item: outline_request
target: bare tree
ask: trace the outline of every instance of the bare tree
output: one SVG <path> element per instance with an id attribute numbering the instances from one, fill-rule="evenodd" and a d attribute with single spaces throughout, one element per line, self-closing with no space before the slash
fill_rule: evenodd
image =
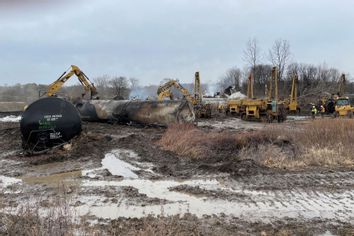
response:
<path id="1" fill-rule="evenodd" d="M 220 91 L 225 91 L 223 90 L 231 86 L 237 91 L 240 91 L 241 87 L 242 73 L 240 69 L 236 68 L 231 68 L 226 72 L 224 76 L 220 78 L 220 79 L 217 83 L 217 89 Z"/>
<path id="2" fill-rule="evenodd" d="M 139 86 L 139 80 L 135 78 L 130 78 L 129 80 L 130 84 L 130 88 L 133 90 L 138 88 Z"/>
<path id="3" fill-rule="evenodd" d="M 114 91 L 115 99 L 120 100 L 127 99 L 129 96 L 129 92 L 130 92 L 128 79 L 125 77 L 119 76 L 121 77 L 115 77 L 110 80 L 110 83 Z"/>
<path id="4" fill-rule="evenodd" d="M 233 87 L 237 90 L 240 90 L 240 85 L 242 77 L 242 74 L 240 69 L 236 68 L 232 68 L 228 70 L 225 75 L 224 78 L 226 81 L 229 81 L 230 85 L 235 86 Z"/>
<path id="5" fill-rule="evenodd" d="M 243 52 L 243 56 L 242 58 L 248 65 L 252 70 L 253 71 L 257 65 L 258 64 L 260 63 L 260 56 L 261 50 L 259 46 L 258 47 L 258 42 L 256 38 L 251 38 L 253 39 L 249 39 Z"/>
<path id="6" fill-rule="evenodd" d="M 102 75 L 102 76 L 97 77 L 93 79 L 95 85 L 99 94 L 99 97 L 102 98 L 109 98 L 111 94 L 110 95 L 111 90 L 110 85 L 110 76 L 106 75 Z"/>
<path id="7" fill-rule="evenodd" d="M 93 79 L 94 82 L 96 87 L 100 87 L 104 88 L 108 87 L 109 83 L 109 76 L 107 75 L 102 75 L 104 76 L 100 76 Z"/>
<path id="8" fill-rule="evenodd" d="M 270 81 L 272 69 L 272 66 L 267 64 L 259 64 L 253 69 L 254 71 L 254 95 L 258 97 L 260 97 L 264 96 L 266 91 L 266 87 Z"/>
<path id="9" fill-rule="evenodd" d="M 279 72 L 279 79 L 282 80 L 286 66 L 289 60 L 291 55 L 289 41 L 280 39 L 275 41 L 272 47 L 269 51 L 269 59 L 272 64 L 278 68 Z"/>

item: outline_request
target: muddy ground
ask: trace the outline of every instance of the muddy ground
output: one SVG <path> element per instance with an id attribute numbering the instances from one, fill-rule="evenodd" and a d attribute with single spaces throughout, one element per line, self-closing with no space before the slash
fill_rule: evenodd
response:
<path id="1" fill-rule="evenodd" d="M 83 123 L 83 133 L 72 141 L 71 150 L 56 149 L 46 154 L 30 157 L 22 154 L 19 124 L 15 122 L 0 122 L 0 214 L 16 214 L 17 210 L 25 204 L 38 206 L 44 215 L 51 207 L 58 194 L 64 194 L 67 204 L 82 224 L 88 224 L 105 234 L 133 235 L 141 231 L 163 234 L 226 235 L 252 235 L 256 234 L 269 235 L 354 235 L 354 170 L 346 168 L 334 169 L 311 169 L 292 171 L 268 168 L 253 161 L 232 159 L 222 150 L 216 150 L 215 157 L 211 156 L 203 160 L 183 158 L 174 153 L 162 150 L 156 143 L 165 132 L 165 128 L 96 123 Z M 198 127 L 209 132 L 219 132 L 225 128 L 237 132 L 260 129 L 273 125 L 289 128 L 300 127 L 307 119 L 292 119 L 282 124 L 266 124 L 251 122 L 245 122 L 235 118 L 220 118 L 198 121 Z M 0 225 L 0 232 L 5 229 L 5 225 Z"/>

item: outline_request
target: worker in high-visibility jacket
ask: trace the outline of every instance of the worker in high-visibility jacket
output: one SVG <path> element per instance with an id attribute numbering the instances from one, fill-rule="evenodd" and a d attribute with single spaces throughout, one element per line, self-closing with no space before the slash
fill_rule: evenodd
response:
<path id="1" fill-rule="evenodd" d="M 317 113 L 317 109 L 315 105 L 313 105 L 311 109 L 312 120 L 313 118 L 314 120 Z"/>

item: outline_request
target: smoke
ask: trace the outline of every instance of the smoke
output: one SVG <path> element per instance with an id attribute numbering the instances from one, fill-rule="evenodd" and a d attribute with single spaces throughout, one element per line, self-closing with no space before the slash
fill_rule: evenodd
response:
<path id="1" fill-rule="evenodd" d="M 156 97 L 156 89 L 151 89 L 148 87 L 138 87 L 133 89 L 132 89 L 129 96 L 129 99 L 133 99 L 146 100 L 148 98 Z"/>
<path id="2" fill-rule="evenodd" d="M 214 96 L 217 92 L 221 92 L 217 90 L 219 89 L 218 88 L 217 84 L 209 83 L 207 85 L 207 94 L 205 95 L 210 96 Z"/>

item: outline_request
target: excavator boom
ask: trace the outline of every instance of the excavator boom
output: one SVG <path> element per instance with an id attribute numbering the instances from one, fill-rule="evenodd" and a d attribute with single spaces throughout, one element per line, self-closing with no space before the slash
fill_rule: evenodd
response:
<path id="1" fill-rule="evenodd" d="M 157 89 L 158 100 L 163 100 L 164 97 L 170 97 L 171 100 L 173 96 L 170 88 L 174 87 L 182 93 L 182 94 L 187 100 L 189 102 L 193 105 L 197 117 L 211 117 L 211 105 L 209 104 L 203 104 L 202 101 L 201 83 L 200 82 L 199 72 L 196 72 L 195 75 L 194 92 L 194 96 L 191 95 L 189 91 L 185 88 L 176 80 L 171 80 L 167 81 L 164 85 L 159 86 L 158 91 Z"/>
<path id="2" fill-rule="evenodd" d="M 69 72 L 65 72 L 55 81 L 51 84 L 49 86 L 47 92 L 47 96 L 54 96 L 62 87 L 67 80 L 68 80 L 75 74 L 80 82 L 84 88 L 85 92 L 90 92 L 91 94 L 90 95 L 91 97 L 97 95 L 97 90 L 95 86 L 94 85 L 84 73 L 77 66 L 73 65 L 71 65 L 71 69 Z"/>
<path id="3" fill-rule="evenodd" d="M 157 91 L 158 99 L 159 100 L 164 100 L 162 99 L 168 95 L 169 97 L 171 93 L 170 89 L 173 87 L 174 87 L 179 90 L 186 99 L 194 105 L 197 104 L 197 100 L 190 94 L 188 90 L 183 87 L 177 80 L 169 80 L 169 81 L 159 87 Z"/>

